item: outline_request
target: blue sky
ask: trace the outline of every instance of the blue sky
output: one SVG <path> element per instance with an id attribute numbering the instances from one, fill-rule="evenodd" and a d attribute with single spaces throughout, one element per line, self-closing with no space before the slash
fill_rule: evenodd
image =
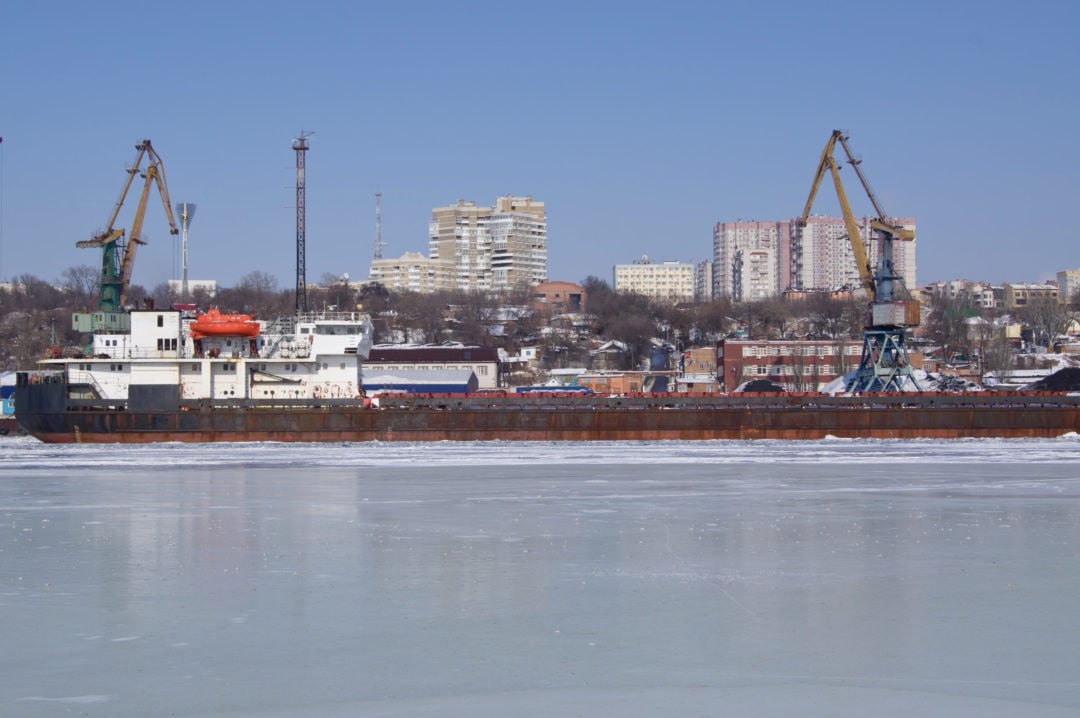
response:
<path id="1" fill-rule="evenodd" d="M 294 284 L 293 138 L 302 128 L 315 132 L 308 155 L 307 268 L 311 283 L 327 272 L 366 278 L 374 241 L 374 189 L 381 188 L 386 255 L 425 250 L 431 208 L 468 198 L 488 205 L 500 194 L 530 195 L 548 204 L 550 277 L 554 279 L 610 278 L 611 266 L 641 256 L 694 262 L 711 256 L 711 230 L 717 220 L 790 218 L 800 213 L 821 147 L 834 127 L 846 130 L 888 212 L 918 218 L 918 281 L 963 277 L 996 281 L 1032 281 L 1080 264 L 1080 248 L 1072 212 L 1080 185 L 1079 4 L 1064 2 L 479 3 L 191 2 L 181 4 L 6 1 L 0 17 L 0 160 L 3 166 L 0 274 L 5 279 L 25 273 L 53 280 L 68 266 L 98 263 L 98 252 L 73 246 L 104 225 L 140 138 L 150 137 L 164 160 L 173 200 L 198 204 L 191 232 L 190 275 L 230 284 L 254 268 L 270 272 L 284 288 Z M 151 287 L 172 276 L 176 252 L 160 207 L 151 205 L 133 281 Z M 816 208 L 835 214 L 831 188 L 824 188 Z M 870 209 L 845 171 L 856 212 Z M 133 199 L 117 224 L 129 227 Z"/>

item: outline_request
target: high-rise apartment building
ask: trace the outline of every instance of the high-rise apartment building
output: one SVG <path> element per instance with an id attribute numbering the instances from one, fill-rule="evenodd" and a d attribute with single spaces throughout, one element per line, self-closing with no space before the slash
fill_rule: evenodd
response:
<path id="1" fill-rule="evenodd" d="M 801 229 L 795 220 L 775 222 L 721 222 L 714 227 L 714 295 L 729 297 L 737 301 L 751 301 L 775 295 L 787 289 L 802 290 L 832 290 L 843 287 L 859 287 L 861 282 L 843 219 L 836 217 L 812 216 Z M 908 287 L 916 287 L 916 241 L 894 241 L 893 246 L 893 267 Z M 872 270 L 877 265 L 881 242 L 873 235 L 869 217 L 857 221 Z M 893 220 L 901 227 L 915 231 L 915 219 L 900 218 Z"/>
<path id="2" fill-rule="evenodd" d="M 407 252 L 398 258 L 377 259 L 372 261 L 369 278 L 378 282 L 388 289 L 396 292 L 409 291 L 423 293 L 452 290 L 456 287 L 454 267 L 453 263 L 436 259 L 430 259 L 417 252 Z"/>
<path id="3" fill-rule="evenodd" d="M 791 274 L 789 281 L 790 288 L 797 290 L 807 290 L 834 289 L 842 287 L 857 287 L 861 284 L 859 274 L 843 219 L 811 215 L 804 227 L 799 228 L 795 222 L 790 223 L 794 234 L 790 238 L 792 255 Z"/>
<path id="4" fill-rule="evenodd" d="M 754 301 L 779 294 L 787 286 L 784 280 L 790 272 L 790 222 L 764 222 L 739 220 L 735 222 L 721 222 L 714 227 L 713 275 L 714 297 L 730 297 L 736 301 Z"/>
<path id="5" fill-rule="evenodd" d="M 705 260 L 695 264 L 694 293 L 694 300 L 700 302 L 705 302 L 713 300 L 713 262 Z"/>
<path id="6" fill-rule="evenodd" d="M 667 261 L 658 263 L 644 256 L 630 264 L 615 265 L 613 270 L 614 288 L 617 293 L 634 293 L 666 301 L 692 301 L 695 296 L 695 265 L 674 261 Z"/>
<path id="7" fill-rule="evenodd" d="M 910 241 L 892 241 L 894 271 L 903 278 L 905 286 L 911 289 L 917 287 L 917 275 L 916 250 L 918 241 L 917 237 Z M 859 220 L 859 228 L 868 251 L 869 259 L 872 269 L 876 267 L 880 256 L 881 248 L 881 242 L 871 228 L 871 218 L 867 217 Z M 908 230 L 916 235 L 916 222 L 914 218 L 891 218 L 891 222 L 900 228 Z"/>
<path id="8" fill-rule="evenodd" d="M 544 203 L 535 201 L 530 197 L 503 196 L 497 199 L 495 207 L 485 207 L 461 200 L 457 204 L 433 209 L 429 232 L 429 252 L 431 259 L 452 262 L 456 288 L 468 291 L 500 291 L 531 286 L 547 280 L 547 229 Z"/>

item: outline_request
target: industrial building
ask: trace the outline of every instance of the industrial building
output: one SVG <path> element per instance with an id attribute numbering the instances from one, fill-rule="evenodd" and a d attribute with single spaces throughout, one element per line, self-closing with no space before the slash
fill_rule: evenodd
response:
<path id="1" fill-rule="evenodd" d="M 501 361 L 495 347 L 431 345 L 411 346 L 374 346 L 362 368 L 363 382 L 366 387 L 369 377 L 397 375 L 401 376 L 403 372 L 415 379 L 413 372 L 442 372 L 467 370 L 476 375 L 478 389 L 490 389 L 500 386 Z M 433 379 L 445 377 L 432 374 Z"/>

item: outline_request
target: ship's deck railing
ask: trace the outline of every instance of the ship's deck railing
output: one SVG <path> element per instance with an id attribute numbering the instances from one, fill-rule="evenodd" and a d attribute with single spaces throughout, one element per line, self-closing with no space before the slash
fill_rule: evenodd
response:
<path id="1" fill-rule="evenodd" d="M 87 360 L 102 359 L 120 360 L 127 359 L 181 359 L 188 358 L 187 353 L 181 350 L 136 349 L 120 347 L 101 348 L 96 354 L 82 358 Z"/>
<path id="2" fill-rule="evenodd" d="M 361 312 L 337 311 L 315 311 L 296 314 L 296 321 L 299 323 L 311 323 L 319 321 L 362 321 L 366 315 Z"/>
<path id="3" fill-rule="evenodd" d="M 106 398 L 105 392 L 92 374 L 86 371 L 70 371 L 68 377 L 68 384 L 80 384 L 90 386 L 95 392 L 98 398 Z"/>

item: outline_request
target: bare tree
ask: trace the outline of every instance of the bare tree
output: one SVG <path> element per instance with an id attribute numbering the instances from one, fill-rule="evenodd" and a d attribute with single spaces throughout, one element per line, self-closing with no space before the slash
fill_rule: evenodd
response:
<path id="1" fill-rule="evenodd" d="M 732 302 L 725 297 L 698 306 L 695 313 L 695 326 L 705 340 L 714 341 L 727 333 L 733 311 Z"/>
<path id="2" fill-rule="evenodd" d="M 444 293 L 425 294 L 413 292 L 405 292 L 398 296 L 395 304 L 399 327 L 410 341 L 417 340 L 429 343 L 439 343 L 445 328 L 445 312 L 448 300 Z"/>
<path id="3" fill-rule="evenodd" d="M 791 306 L 779 297 L 760 300 L 756 304 L 756 313 L 766 330 L 773 329 L 777 338 L 783 339 L 788 337 L 790 323 L 794 317 Z"/>
<path id="4" fill-rule="evenodd" d="M 970 295 L 964 292 L 951 299 L 941 293 L 934 294 L 931 301 L 931 308 L 928 325 L 928 336 L 942 347 L 942 358 L 946 361 L 950 361 L 959 353 L 970 353 L 971 345 L 968 334 L 966 320 L 979 314 Z"/>
<path id="5" fill-rule="evenodd" d="M 817 336 L 833 339 L 861 331 L 863 308 L 862 303 L 852 298 L 846 299 L 837 299 L 824 292 L 812 294 L 806 303 L 806 311 L 811 324 L 811 331 Z"/>
<path id="6" fill-rule="evenodd" d="M 1057 336 L 1065 333 L 1075 314 L 1068 306 L 1051 297 L 1038 296 L 1031 298 L 1026 306 L 1022 307 L 1018 314 L 1033 330 L 1035 344 L 1051 348 Z"/>
<path id="7" fill-rule="evenodd" d="M 450 297 L 453 308 L 452 314 L 455 321 L 455 326 L 452 332 L 456 339 L 464 344 L 477 345 L 486 345 L 490 337 L 489 328 L 496 316 L 498 304 L 496 299 L 484 292 L 459 292 Z"/>
<path id="8" fill-rule="evenodd" d="M 993 325 L 997 330 L 981 348 L 982 374 L 993 372 L 997 377 L 999 382 L 1008 380 L 1015 365 L 1015 352 L 1007 337 L 1005 327 Z"/>
<path id="9" fill-rule="evenodd" d="M 79 265 L 65 269 L 61 276 L 62 286 L 69 294 L 73 306 L 88 309 L 97 305 L 101 276 L 100 269 L 87 265 Z"/>

